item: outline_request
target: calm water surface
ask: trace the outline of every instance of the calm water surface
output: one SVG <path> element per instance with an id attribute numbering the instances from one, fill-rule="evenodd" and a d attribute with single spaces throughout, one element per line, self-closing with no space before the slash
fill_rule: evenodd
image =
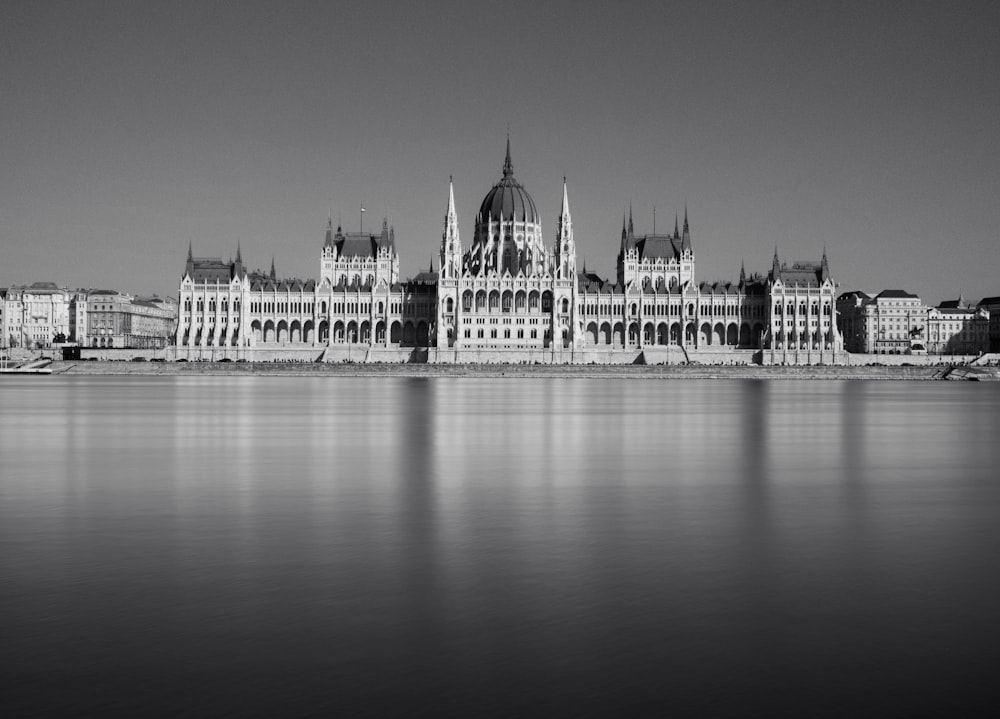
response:
<path id="1" fill-rule="evenodd" d="M 0 711 L 5 716 L 531 716 L 968 715 L 993 701 L 1000 656 L 1000 384 L 896 382 L 274 377 L 0 377 Z"/>

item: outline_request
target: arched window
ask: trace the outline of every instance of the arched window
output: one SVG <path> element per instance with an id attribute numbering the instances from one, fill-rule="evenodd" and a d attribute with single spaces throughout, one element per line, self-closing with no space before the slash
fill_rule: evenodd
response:
<path id="1" fill-rule="evenodd" d="M 569 311 L 569 301 L 567 298 L 563 298 L 562 301 L 562 312 L 564 313 L 568 313 Z"/>
<path id="2" fill-rule="evenodd" d="M 454 301 L 452 297 L 448 297 L 446 301 L 446 313 L 454 313 Z"/>

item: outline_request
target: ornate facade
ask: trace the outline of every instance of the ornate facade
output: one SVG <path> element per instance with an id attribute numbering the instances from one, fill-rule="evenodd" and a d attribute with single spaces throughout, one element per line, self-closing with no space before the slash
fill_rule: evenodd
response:
<path id="1" fill-rule="evenodd" d="M 273 264 L 269 274 L 247 271 L 238 248 L 235 261 L 194 257 L 191 248 L 180 285 L 177 357 L 187 359 L 238 358 L 259 359 L 269 350 L 334 361 L 404 361 L 422 351 L 427 361 L 457 361 L 633 362 L 644 351 L 652 361 L 705 361 L 746 361 L 746 351 L 759 353 L 755 361 L 798 363 L 835 362 L 843 348 L 835 319 L 835 284 L 831 278 L 825 251 L 820 262 L 781 264 L 776 251 L 769 274 L 748 276 L 742 268 L 737 283 L 697 283 L 690 222 L 685 208 L 683 228 L 676 217 L 673 234 L 637 235 L 631 213 L 623 223 L 614 282 L 578 268 L 568 189 L 564 178 L 553 243 L 547 245 L 534 200 L 515 177 L 508 140 L 501 178 L 486 194 L 475 217 L 471 243 L 464 247 L 451 182 L 438 256 L 439 271 L 431 267 L 410 280 L 401 280 L 394 229 L 384 220 L 379 234 L 345 232 L 329 218 L 320 256 L 319 280 L 278 279 Z"/>

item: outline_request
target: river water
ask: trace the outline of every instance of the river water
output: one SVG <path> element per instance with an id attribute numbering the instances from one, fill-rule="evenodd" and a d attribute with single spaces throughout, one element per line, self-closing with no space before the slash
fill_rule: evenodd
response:
<path id="1" fill-rule="evenodd" d="M 5 716 L 696 716 L 968 715 L 993 697 L 1000 652 L 1000 384 L 946 382 L 277 377 L 84 377 L 0 378 L 0 656 L 4 667 L 0 711 Z"/>

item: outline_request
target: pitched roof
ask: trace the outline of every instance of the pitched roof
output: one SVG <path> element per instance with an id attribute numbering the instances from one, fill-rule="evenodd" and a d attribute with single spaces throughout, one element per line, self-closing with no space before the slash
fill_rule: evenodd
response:
<path id="1" fill-rule="evenodd" d="M 358 233 L 348 233 L 337 235 L 334 243 L 337 249 L 338 256 L 343 257 L 363 257 L 361 258 L 374 257 L 377 253 L 377 245 L 376 236 Z"/>
<path id="2" fill-rule="evenodd" d="M 937 307 L 940 309 L 959 309 L 964 308 L 965 304 L 962 298 L 955 300 L 948 300 L 940 302 Z"/>
<path id="3" fill-rule="evenodd" d="M 435 271 L 422 271 L 413 277 L 411 281 L 412 283 L 428 285 L 429 284 L 437 285 L 439 273 Z"/>
<path id="4" fill-rule="evenodd" d="M 795 262 L 790 269 L 786 265 L 782 265 L 775 278 L 772 270 L 772 280 L 780 279 L 785 285 L 818 286 L 822 283 L 822 264 L 811 262 Z"/>
<path id="5" fill-rule="evenodd" d="M 640 259 L 668 259 L 679 258 L 681 253 L 681 238 L 675 236 L 655 234 L 657 235 L 647 235 L 637 238 L 635 242 Z"/>
<path id="6" fill-rule="evenodd" d="M 879 293 L 876 297 L 878 298 L 901 299 L 920 299 L 917 295 L 898 289 L 887 289 Z"/>
<path id="7" fill-rule="evenodd" d="M 577 276 L 578 288 L 583 291 L 596 292 L 606 291 L 612 285 L 609 281 L 592 272 L 580 271 Z"/>
<path id="8" fill-rule="evenodd" d="M 236 264 L 223 262 L 220 258 L 193 258 L 188 262 L 187 272 L 195 283 L 203 284 L 220 283 L 229 283 L 234 275 Z"/>

